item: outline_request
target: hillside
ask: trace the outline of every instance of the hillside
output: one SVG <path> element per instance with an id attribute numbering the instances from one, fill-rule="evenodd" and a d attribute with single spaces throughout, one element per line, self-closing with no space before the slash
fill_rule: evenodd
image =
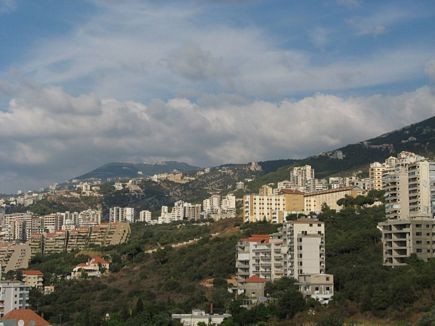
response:
<path id="1" fill-rule="evenodd" d="M 299 160 L 286 159 L 259 162 L 262 167 L 264 174 L 249 186 L 251 190 L 256 190 L 260 185 L 281 180 L 288 179 L 288 171 L 293 166 L 309 164 L 315 169 L 317 177 L 321 178 L 367 168 L 368 164 L 375 161 L 382 161 L 391 155 L 395 155 L 402 151 L 411 151 L 427 157 L 435 157 L 435 116 L 426 120 L 405 127 L 356 144 L 351 144 L 333 151 L 322 153 L 318 155 Z"/>
<path id="2" fill-rule="evenodd" d="M 381 236 L 375 225 L 385 218 L 384 206 L 372 208 L 347 208 L 338 213 L 327 211 L 319 217 L 325 222 L 327 237 L 327 272 L 334 273 L 335 285 L 335 297 L 332 304 L 322 307 L 311 302 L 300 302 L 290 280 L 285 279 L 269 287 L 270 295 L 278 299 L 277 304 L 261 305 L 249 311 L 238 307 L 239 302 L 227 292 L 225 279 L 235 274 L 235 245 L 239 238 L 252 234 L 274 232 L 277 226 L 265 223 L 242 224 L 237 220 L 225 220 L 208 225 L 180 224 L 148 226 L 141 223 L 132 225 L 132 239 L 127 243 L 119 246 L 92 249 L 94 254 L 98 253 L 112 258 L 111 274 L 98 280 L 81 280 L 67 281 L 61 280 L 71 269 L 74 264 L 86 260 L 85 255 L 93 252 L 66 253 L 34 258 L 31 268 L 42 269 L 46 278 L 57 283 L 57 291 L 47 296 L 32 292 L 31 306 L 55 324 L 62 318 L 63 325 L 109 325 L 102 321 L 107 312 L 110 316 L 110 325 L 170 325 L 170 313 L 188 312 L 193 308 L 207 309 L 212 302 L 215 312 L 230 311 L 234 317 L 224 325 L 236 326 L 265 324 L 284 325 L 298 325 L 309 322 L 319 325 L 330 325 L 355 324 L 362 322 L 381 325 L 416 324 L 418 320 L 429 319 L 435 293 L 435 261 L 426 263 L 410 257 L 408 266 L 393 269 L 382 266 Z M 156 242 L 167 245 L 195 238 L 199 240 L 191 244 L 174 248 L 169 246 L 150 254 L 143 251 L 156 247 Z M 86 302 L 95 302 L 89 307 Z M 219 234 L 213 238 L 209 234 Z"/>
<path id="3" fill-rule="evenodd" d="M 134 163 L 114 162 L 106 164 L 76 178 L 80 180 L 91 179 L 101 179 L 103 180 L 121 178 L 133 178 L 141 175 L 146 176 L 150 176 L 155 174 L 173 172 L 171 171 L 177 170 L 181 172 L 191 172 L 199 169 L 198 167 L 190 165 L 186 163 L 174 161 L 165 161 L 158 163 Z"/>

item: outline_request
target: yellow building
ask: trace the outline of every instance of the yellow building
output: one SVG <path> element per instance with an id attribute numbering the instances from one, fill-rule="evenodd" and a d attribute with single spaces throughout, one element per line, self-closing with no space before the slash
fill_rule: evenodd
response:
<path id="1" fill-rule="evenodd" d="M 337 203 L 338 200 L 347 196 L 355 197 L 363 192 L 361 189 L 354 187 L 346 187 L 309 193 L 304 193 L 298 190 L 282 189 L 278 195 L 272 195 L 272 188 L 263 186 L 259 194 L 248 194 L 243 197 L 243 218 L 244 222 L 250 222 L 267 221 L 273 223 L 282 223 L 288 214 L 296 214 L 300 213 L 307 214 L 311 212 L 320 213 L 323 205 L 326 204 L 332 209 L 339 211 L 341 208 Z"/>
<path id="2" fill-rule="evenodd" d="M 306 193 L 304 197 L 304 210 L 307 215 L 311 212 L 320 213 L 324 204 L 326 204 L 330 208 L 338 211 L 342 209 L 337 203 L 338 200 L 346 197 L 347 196 L 355 197 L 361 194 L 362 190 L 356 187 L 344 187 L 340 188 L 309 193 Z"/>
<path id="3" fill-rule="evenodd" d="M 263 220 L 275 223 L 281 223 L 286 215 L 292 213 L 299 213 L 304 211 L 304 195 L 301 191 L 284 189 L 277 195 L 272 195 L 272 188 L 263 186 L 259 194 L 253 194 L 245 195 L 243 199 L 244 206 L 243 215 L 244 222 L 254 222 L 263 221 Z"/>

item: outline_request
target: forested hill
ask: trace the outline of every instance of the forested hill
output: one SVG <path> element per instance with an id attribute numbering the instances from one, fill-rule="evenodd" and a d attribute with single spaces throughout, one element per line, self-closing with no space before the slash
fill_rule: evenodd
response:
<path id="1" fill-rule="evenodd" d="M 166 161 L 158 163 L 134 163 L 114 162 L 106 164 L 76 178 L 82 180 L 95 178 L 105 180 L 119 178 L 133 178 L 141 175 L 146 176 L 162 173 L 168 173 L 176 170 L 182 172 L 188 172 L 197 170 L 200 168 L 182 162 L 172 161 Z"/>
<path id="2" fill-rule="evenodd" d="M 367 167 L 368 164 L 374 161 L 382 161 L 391 155 L 395 155 L 402 151 L 411 151 L 427 157 L 435 157 L 435 116 L 419 123 L 413 124 L 405 127 L 359 143 L 351 144 L 333 151 L 322 153 L 318 155 L 299 160 L 288 159 L 267 161 L 259 162 L 262 167 L 264 174 L 257 180 L 256 184 L 274 182 L 288 178 L 288 171 L 292 166 L 310 164 L 316 171 L 316 176 L 320 178 L 348 171 Z"/>

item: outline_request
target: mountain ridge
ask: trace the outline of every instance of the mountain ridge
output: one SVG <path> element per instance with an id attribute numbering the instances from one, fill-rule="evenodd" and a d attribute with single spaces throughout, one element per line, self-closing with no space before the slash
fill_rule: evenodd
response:
<path id="1" fill-rule="evenodd" d="M 150 176 L 155 174 L 172 172 L 175 170 L 182 172 L 189 172 L 197 170 L 201 168 L 183 162 L 173 161 L 161 161 L 154 163 L 148 163 L 144 162 L 140 163 L 122 162 L 109 162 L 93 170 L 73 179 L 83 180 L 94 179 L 100 179 L 105 180 L 121 178 L 133 178 L 139 176 L 137 175 Z"/>

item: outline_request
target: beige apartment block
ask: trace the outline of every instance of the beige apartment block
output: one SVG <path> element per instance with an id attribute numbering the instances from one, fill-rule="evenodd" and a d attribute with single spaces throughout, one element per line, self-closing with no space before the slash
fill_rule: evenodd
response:
<path id="1" fill-rule="evenodd" d="M 29 267 L 28 266 L 31 256 L 31 249 L 29 244 L 16 244 L 4 242 L 5 243 L 0 243 L 0 264 L 3 272 L 7 272 L 11 270 L 25 269 Z"/>
<path id="2" fill-rule="evenodd" d="M 383 175 L 386 169 L 386 168 L 385 164 L 382 164 L 378 162 L 373 162 L 375 163 L 370 164 L 369 171 L 369 177 L 372 182 L 372 188 L 376 190 L 382 190 L 383 188 Z"/>
<path id="3" fill-rule="evenodd" d="M 338 200 L 348 196 L 355 197 L 363 192 L 359 187 L 345 187 L 328 190 L 305 193 L 297 190 L 287 189 L 282 189 L 279 194 L 275 194 L 263 187 L 259 194 L 248 194 L 243 197 L 243 218 L 244 222 L 250 222 L 267 221 L 273 223 L 283 223 L 287 214 L 308 214 L 312 212 L 316 213 L 320 213 L 324 204 L 328 205 L 332 209 L 339 211 L 342 207 L 337 204 Z"/>
<path id="4" fill-rule="evenodd" d="M 359 195 L 363 192 L 360 188 L 356 187 L 343 187 L 329 190 L 306 193 L 304 197 L 304 210 L 307 215 L 311 212 L 320 213 L 322 209 L 322 206 L 326 204 L 328 207 L 337 211 L 341 210 L 342 207 L 337 204 L 337 201 L 348 196 L 355 197 Z"/>
<path id="5" fill-rule="evenodd" d="M 378 224 L 382 232 L 383 252 L 383 265 L 395 267 L 397 266 L 406 265 L 406 259 L 415 253 L 419 259 L 426 261 L 435 257 L 435 220 L 429 216 L 422 216 L 406 219 L 402 218 L 393 220 L 391 219 Z"/>
<path id="6" fill-rule="evenodd" d="M 83 249 L 89 245 L 105 246 L 125 243 L 129 238 L 131 231 L 129 223 L 123 223 L 108 223 L 102 224 L 88 228 L 83 228 L 67 231 L 61 231 L 53 233 L 36 234 L 32 234 L 30 244 L 32 255 L 57 253 L 79 249 Z"/>

